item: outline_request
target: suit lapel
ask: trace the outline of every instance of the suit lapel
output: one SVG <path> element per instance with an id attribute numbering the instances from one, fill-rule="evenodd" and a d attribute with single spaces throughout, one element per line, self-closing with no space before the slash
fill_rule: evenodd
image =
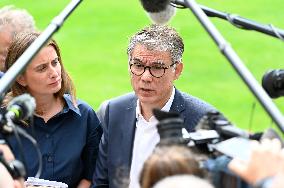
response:
<path id="1" fill-rule="evenodd" d="M 130 170 L 132 158 L 132 154 L 134 139 L 136 124 L 136 113 L 137 99 L 135 95 L 130 101 L 129 105 L 126 107 L 124 112 L 121 112 L 122 122 L 121 130 L 122 134 L 122 140 L 120 144 L 118 143 L 119 146 L 123 146 L 121 148 L 122 155 L 124 160 L 123 163 L 126 167 Z M 176 89 L 174 99 L 172 105 L 170 109 L 171 112 L 175 112 L 180 114 L 182 118 L 186 119 L 186 117 L 184 113 L 185 109 L 185 102 L 182 96 L 181 92 Z"/>
<path id="2" fill-rule="evenodd" d="M 136 106 L 137 100 L 135 96 L 131 101 L 130 104 L 125 110 L 123 121 L 124 126 L 123 124 L 122 128 L 122 133 L 123 133 L 121 146 L 123 146 L 122 149 L 122 155 L 126 157 L 123 158 L 125 159 L 124 163 L 130 170 L 131 165 L 132 155 L 132 151 L 134 139 L 136 123 Z"/>
<path id="3" fill-rule="evenodd" d="M 185 101 L 182 96 L 181 92 L 179 90 L 175 89 L 175 94 L 173 102 L 170 109 L 170 112 L 175 112 L 181 114 L 184 119 L 185 117 L 185 116 L 183 112 L 185 109 Z"/>

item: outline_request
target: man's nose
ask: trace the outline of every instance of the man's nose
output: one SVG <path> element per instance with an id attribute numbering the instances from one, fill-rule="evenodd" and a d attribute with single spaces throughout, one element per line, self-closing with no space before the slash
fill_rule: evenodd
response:
<path id="1" fill-rule="evenodd" d="M 152 81 L 153 76 L 151 75 L 150 71 L 150 67 L 146 67 L 144 72 L 141 76 L 141 79 L 144 81 L 149 81 L 147 82 Z"/>

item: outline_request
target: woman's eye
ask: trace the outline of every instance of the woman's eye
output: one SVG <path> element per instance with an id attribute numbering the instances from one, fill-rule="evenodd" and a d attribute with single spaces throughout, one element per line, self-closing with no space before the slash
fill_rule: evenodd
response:
<path id="1" fill-rule="evenodd" d="M 56 58 L 52 63 L 53 66 L 56 66 L 59 62 L 58 58 L 57 60 Z"/>
<path id="2" fill-rule="evenodd" d="M 40 72 L 41 72 L 45 70 L 46 66 L 42 65 L 40 66 L 39 66 L 35 69 Z"/>

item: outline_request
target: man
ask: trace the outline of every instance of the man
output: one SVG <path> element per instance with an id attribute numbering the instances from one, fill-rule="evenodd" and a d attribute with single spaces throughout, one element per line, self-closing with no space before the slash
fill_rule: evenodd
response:
<path id="1" fill-rule="evenodd" d="M 129 63 L 128 67 L 134 92 L 108 101 L 104 103 L 99 110 L 98 115 L 104 127 L 104 134 L 101 141 L 99 155 L 94 176 L 94 187 L 118 187 L 120 179 L 125 179 L 130 177 L 130 183 L 129 187 L 139 187 L 139 176 L 144 162 L 151 153 L 158 142 L 160 138 L 156 126 L 158 122 L 154 116 L 153 118 L 152 109 L 157 108 L 165 111 L 178 112 L 184 119 L 187 131 L 193 131 L 200 118 L 214 108 L 197 98 L 181 92 L 174 87 L 173 82 L 178 79 L 181 74 L 183 69 L 182 56 L 184 49 L 183 40 L 174 29 L 167 26 L 152 25 L 143 29 L 134 35 L 130 40 L 128 51 Z M 124 177 L 118 177 L 122 168 Z"/>
<path id="2" fill-rule="evenodd" d="M 35 30 L 35 26 L 33 17 L 25 10 L 21 9 L 16 9 L 11 6 L 7 6 L 0 9 L 0 70 L 1 72 L 5 72 L 5 59 L 7 54 L 8 48 L 16 34 L 27 31 L 33 31 Z"/>

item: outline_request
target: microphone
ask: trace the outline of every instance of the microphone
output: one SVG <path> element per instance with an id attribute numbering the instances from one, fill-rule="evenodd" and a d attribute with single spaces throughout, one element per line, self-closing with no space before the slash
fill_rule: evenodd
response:
<path id="1" fill-rule="evenodd" d="M 284 69 L 278 69 L 274 70 L 271 70 L 265 73 L 262 79 L 262 86 L 271 98 L 277 98 L 281 96 L 284 96 Z"/>
<path id="2" fill-rule="evenodd" d="M 147 13 L 151 20 L 156 24 L 164 25 L 165 24 L 175 15 L 176 8 L 174 7 L 170 4 L 172 2 L 169 0 L 140 0 L 141 5 L 142 3 L 143 8 Z"/>
<path id="3" fill-rule="evenodd" d="M 24 120 L 31 116 L 33 113 L 36 106 L 35 99 L 31 96 L 28 94 L 24 94 L 19 96 L 18 96 L 13 99 L 8 103 L 7 108 L 6 118 L 8 119 L 8 118 L 14 121 L 17 121 Z"/>

